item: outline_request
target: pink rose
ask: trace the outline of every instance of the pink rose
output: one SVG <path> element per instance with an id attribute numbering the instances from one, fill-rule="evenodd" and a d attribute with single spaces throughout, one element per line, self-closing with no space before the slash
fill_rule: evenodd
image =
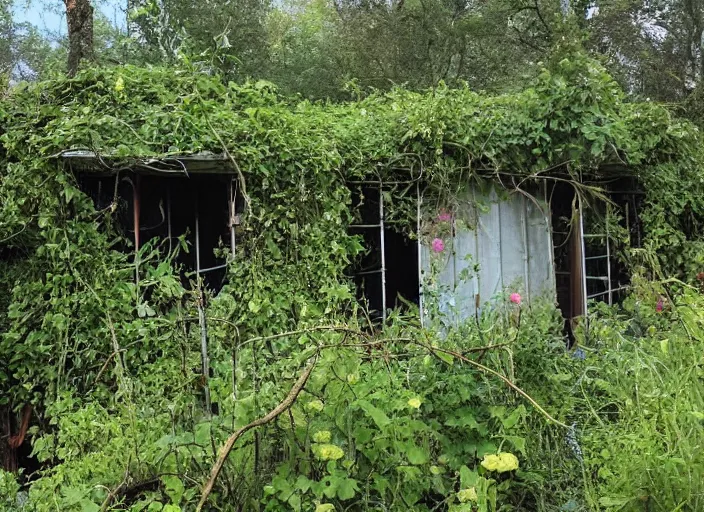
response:
<path id="1" fill-rule="evenodd" d="M 444 242 L 442 239 L 436 238 L 432 241 L 432 249 L 434 252 L 439 253 L 443 251 L 445 246 L 444 247 Z"/>
<path id="2" fill-rule="evenodd" d="M 448 222 L 452 219 L 452 215 L 445 211 L 443 209 L 439 215 L 438 214 L 437 221 L 442 222 Z"/>
<path id="3" fill-rule="evenodd" d="M 510 302 L 515 303 L 513 304 L 520 305 L 521 303 L 521 295 L 518 293 L 512 293 L 509 298 Z"/>

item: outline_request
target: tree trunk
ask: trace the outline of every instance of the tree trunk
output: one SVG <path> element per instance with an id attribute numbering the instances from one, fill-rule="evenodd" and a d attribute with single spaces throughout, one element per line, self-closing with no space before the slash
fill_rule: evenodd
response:
<path id="1" fill-rule="evenodd" d="M 90 0 L 64 0 L 66 8 L 66 13 L 68 29 L 69 49 L 67 68 L 69 76 L 74 76 L 78 70 L 81 61 L 85 59 L 90 60 L 93 56 L 93 8 L 90 4 Z"/>

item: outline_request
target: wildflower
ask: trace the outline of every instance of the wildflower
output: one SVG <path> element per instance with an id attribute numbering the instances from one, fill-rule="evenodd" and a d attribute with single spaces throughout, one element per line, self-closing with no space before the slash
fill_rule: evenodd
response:
<path id="1" fill-rule="evenodd" d="M 521 295 L 518 293 L 512 293 L 509 298 L 510 302 L 515 303 L 513 304 L 520 305 L 521 303 Z"/>
<path id="2" fill-rule="evenodd" d="M 476 489 L 472 486 L 471 488 L 463 489 L 457 492 L 457 498 L 461 503 L 474 502 L 478 501 L 478 497 Z"/>
<path id="3" fill-rule="evenodd" d="M 314 400 L 306 404 L 306 409 L 309 411 L 313 411 L 318 412 L 322 411 L 324 406 L 322 401 L 320 400 Z"/>
<path id="4" fill-rule="evenodd" d="M 415 397 L 408 400 L 407 404 L 411 407 L 415 409 L 419 409 L 421 405 L 421 401 L 419 398 Z"/>
<path id="5" fill-rule="evenodd" d="M 326 503 L 324 504 L 318 504 L 315 509 L 315 512 L 334 512 L 335 510 L 334 504 Z"/>
<path id="6" fill-rule="evenodd" d="M 445 247 L 444 242 L 443 240 L 439 238 L 435 238 L 432 242 L 432 248 L 434 252 L 439 253 L 443 251 Z"/>
<path id="7" fill-rule="evenodd" d="M 440 214 L 438 215 L 437 220 L 437 221 L 442 222 L 447 222 L 451 220 L 452 216 L 451 214 L 443 210 L 442 210 Z"/>
<path id="8" fill-rule="evenodd" d="M 486 455 L 481 463 L 484 468 L 490 471 L 495 471 L 499 473 L 510 471 L 517 469 L 519 465 L 517 457 L 511 453 L 505 452 L 494 455 Z"/>
<path id="9" fill-rule="evenodd" d="M 577 348 L 573 353 L 572 351 L 572 356 L 574 359 L 583 360 L 587 357 L 583 349 L 579 348 Z"/>
<path id="10" fill-rule="evenodd" d="M 442 473 L 443 473 L 443 469 L 437 466 L 434 465 L 430 467 L 430 473 L 433 475 L 438 475 Z"/>
<path id="11" fill-rule="evenodd" d="M 346 378 L 348 384 L 352 385 L 356 384 L 359 380 L 359 375 L 355 373 L 351 374 L 348 374 Z"/>
<path id="12" fill-rule="evenodd" d="M 339 447 L 335 445 L 331 444 L 314 444 L 312 447 L 313 452 L 319 460 L 338 460 L 344 456 L 344 451 Z"/>
<path id="13" fill-rule="evenodd" d="M 663 310 L 664 304 L 663 299 L 664 298 L 660 297 L 657 302 L 656 307 L 656 311 L 658 312 L 662 312 Z"/>
<path id="14" fill-rule="evenodd" d="M 119 76 L 114 87 L 117 92 L 119 92 L 123 91 L 125 87 L 123 78 Z"/>
<path id="15" fill-rule="evenodd" d="M 313 436 L 313 440 L 317 443 L 329 443 L 331 440 L 331 432 L 329 431 L 317 431 Z"/>

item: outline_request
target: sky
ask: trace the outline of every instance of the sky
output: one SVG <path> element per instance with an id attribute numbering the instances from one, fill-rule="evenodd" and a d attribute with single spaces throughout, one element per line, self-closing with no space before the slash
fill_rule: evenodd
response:
<path id="1" fill-rule="evenodd" d="M 19 22 L 30 22 L 44 32 L 57 35 L 65 34 L 67 30 L 65 20 L 63 0 L 14 0 L 14 19 Z M 119 25 L 124 26 L 125 22 L 124 18 L 123 5 L 127 2 L 124 0 L 99 0 L 91 2 L 95 8 L 101 12 L 110 20 Z"/>

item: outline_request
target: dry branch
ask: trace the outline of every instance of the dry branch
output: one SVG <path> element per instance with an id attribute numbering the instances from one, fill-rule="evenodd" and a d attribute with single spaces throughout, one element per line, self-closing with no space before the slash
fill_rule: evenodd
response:
<path id="1" fill-rule="evenodd" d="M 244 426 L 230 436 L 221 450 L 217 460 L 211 471 L 211 475 L 204 487 L 200 501 L 195 512 L 200 512 L 207 501 L 210 494 L 227 458 L 235 443 L 243 434 L 252 429 L 261 426 L 270 422 L 291 407 L 306 384 L 316 363 L 317 353 L 296 382 L 285 399 L 276 407 L 263 417 L 259 418 Z"/>

